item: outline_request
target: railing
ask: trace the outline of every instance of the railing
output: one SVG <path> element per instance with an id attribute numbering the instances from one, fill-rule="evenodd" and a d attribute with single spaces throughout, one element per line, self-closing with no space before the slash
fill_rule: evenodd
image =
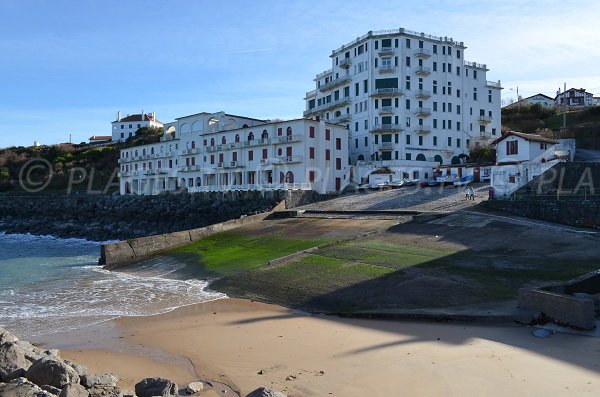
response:
<path id="1" fill-rule="evenodd" d="M 431 73 L 431 69 L 427 67 L 422 66 L 418 66 L 415 73 L 418 75 L 427 75 Z"/>
<path id="2" fill-rule="evenodd" d="M 268 165 L 269 163 L 269 159 L 260 159 L 260 165 Z"/>
<path id="3" fill-rule="evenodd" d="M 487 71 L 488 70 L 486 64 L 481 64 L 474 62 L 465 61 L 464 65 L 468 67 L 470 67 L 485 70 Z"/>
<path id="4" fill-rule="evenodd" d="M 241 184 L 219 185 L 209 185 L 188 187 L 187 189 L 189 193 L 204 192 L 216 192 L 239 191 L 252 191 L 275 190 L 312 190 L 313 188 L 312 183 L 282 183 L 274 184 Z"/>
<path id="5" fill-rule="evenodd" d="M 240 162 L 236 161 L 231 161 L 229 162 L 224 164 L 224 168 L 239 168 L 244 166 L 238 163 Z"/>
<path id="6" fill-rule="evenodd" d="M 393 132 L 401 131 L 402 129 L 401 125 L 397 124 L 383 124 L 379 125 L 376 125 L 372 127 L 371 131 L 372 133 Z"/>
<path id="7" fill-rule="evenodd" d="M 431 56 L 431 51 L 423 48 L 418 48 L 415 52 L 416 57 L 419 58 L 427 58 Z"/>
<path id="8" fill-rule="evenodd" d="M 351 80 L 351 76 L 343 76 L 336 79 L 330 81 L 322 85 L 319 89 L 322 92 L 330 90 L 347 82 Z"/>
<path id="9" fill-rule="evenodd" d="M 346 68 L 346 69 L 350 67 L 352 63 L 352 62 L 351 58 L 344 58 L 339 64 L 340 67 L 342 68 Z"/>
<path id="10" fill-rule="evenodd" d="M 297 155 L 293 155 L 295 156 L 287 156 L 277 157 L 272 161 L 276 164 L 283 164 L 298 163 L 303 161 L 303 156 Z"/>
<path id="11" fill-rule="evenodd" d="M 415 114 L 419 116 L 427 116 L 431 114 L 431 110 L 432 109 L 423 107 L 419 107 L 415 109 Z"/>
<path id="12" fill-rule="evenodd" d="M 394 73 L 395 69 L 394 67 L 390 66 L 380 66 L 378 69 L 379 73 L 385 74 L 388 73 Z"/>
<path id="13" fill-rule="evenodd" d="M 402 95 L 402 91 L 398 88 L 378 88 L 370 95 L 373 96 L 397 96 Z"/>
<path id="14" fill-rule="evenodd" d="M 418 134 L 426 134 L 431 132 L 431 127 L 427 126 L 420 126 L 422 125 L 415 127 L 415 132 Z"/>
<path id="15" fill-rule="evenodd" d="M 311 91 L 310 91 L 306 93 L 306 95 L 304 99 L 306 99 L 311 98 L 316 96 L 317 91 L 316 89 Z"/>
<path id="16" fill-rule="evenodd" d="M 333 101 L 329 103 L 324 104 L 308 110 L 303 113 L 305 117 L 310 116 L 308 115 L 314 114 L 330 109 L 346 105 L 350 103 L 350 99 L 349 97 L 345 97 L 336 101 Z"/>
<path id="17" fill-rule="evenodd" d="M 331 69 L 329 69 L 327 70 L 316 75 L 316 76 L 314 80 L 319 80 L 324 77 L 328 75 L 333 73 L 333 70 Z"/>
<path id="18" fill-rule="evenodd" d="M 392 55 L 394 52 L 394 48 L 390 46 L 384 47 L 383 46 L 378 50 L 380 55 Z"/>
<path id="19" fill-rule="evenodd" d="M 491 116 L 480 115 L 479 118 L 479 122 L 483 124 L 487 124 L 492 122 L 493 120 Z"/>
<path id="20" fill-rule="evenodd" d="M 351 116 L 350 115 L 346 113 L 328 120 L 328 122 L 333 123 L 331 124 L 336 124 L 348 122 L 351 120 Z"/>
<path id="21" fill-rule="evenodd" d="M 303 139 L 303 135 L 295 134 L 294 135 L 290 135 L 282 136 L 278 137 L 278 142 L 281 143 L 295 142 L 300 141 Z"/>
<path id="22" fill-rule="evenodd" d="M 431 92 L 428 90 L 423 90 L 421 89 L 416 91 L 416 95 L 414 95 L 418 98 L 428 98 L 431 96 Z"/>
<path id="23" fill-rule="evenodd" d="M 499 81 L 495 82 L 491 81 L 487 81 L 486 84 L 487 86 L 495 88 L 499 88 L 502 89 L 501 82 Z"/>
<path id="24" fill-rule="evenodd" d="M 180 167 L 179 170 L 181 172 L 194 172 L 199 171 L 201 170 L 201 166 L 197 165 L 188 165 L 186 166 Z"/>
<path id="25" fill-rule="evenodd" d="M 394 109 L 392 106 L 382 106 L 379 110 L 379 114 L 384 114 L 393 113 Z"/>
<path id="26" fill-rule="evenodd" d="M 379 145 L 380 149 L 388 150 L 392 150 L 394 147 L 394 143 L 392 142 L 381 142 Z"/>

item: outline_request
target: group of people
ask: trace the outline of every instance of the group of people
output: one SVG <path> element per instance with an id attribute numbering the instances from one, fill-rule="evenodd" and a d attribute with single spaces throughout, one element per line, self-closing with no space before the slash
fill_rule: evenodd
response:
<path id="1" fill-rule="evenodd" d="M 470 186 L 468 186 L 465 191 L 465 198 L 468 200 L 474 200 L 475 196 L 475 194 L 474 189 Z"/>

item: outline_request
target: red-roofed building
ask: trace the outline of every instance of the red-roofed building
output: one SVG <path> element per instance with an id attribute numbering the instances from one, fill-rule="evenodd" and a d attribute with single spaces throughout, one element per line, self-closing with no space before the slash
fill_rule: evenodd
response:
<path id="1" fill-rule="evenodd" d="M 139 128 L 148 127 L 159 128 L 163 127 L 163 123 L 156 119 L 156 115 L 154 112 L 147 114 L 142 111 L 142 113 L 129 115 L 129 114 L 125 117 L 121 118 L 120 112 L 117 113 L 116 120 L 112 122 L 112 142 L 120 142 L 124 141 L 128 138 L 134 136 Z"/>

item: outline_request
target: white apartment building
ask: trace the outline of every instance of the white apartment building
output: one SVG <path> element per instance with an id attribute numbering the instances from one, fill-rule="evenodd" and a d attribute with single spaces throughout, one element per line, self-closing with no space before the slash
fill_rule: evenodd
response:
<path id="1" fill-rule="evenodd" d="M 459 154 L 469 154 L 469 147 L 488 143 L 501 135 L 501 83 L 486 81 L 487 66 L 483 64 L 465 61 L 465 45 L 450 38 L 433 36 L 401 29 L 368 33 L 331 52 L 332 67 L 314 77 L 316 89 L 307 93 L 305 117 L 312 117 L 347 126 L 350 133 L 349 149 L 352 163 L 363 160 L 390 160 L 394 163 L 418 160 L 447 164 L 460 162 Z"/>
<path id="2" fill-rule="evenodd" d="M 145 127 L 149 127 L 158 128 L 163 127 L 163 123 L 156 119 L 156 113 L 145 114 L 143 110 L 140 114 L 129 114 L 125 117 L 121 118 L 121 113 L 117 111 L 116 120 L 112 122 L 112 142 L 122 142 L 135 135 L 136 131 L 140 128 Z"/>
<path id="3" fill-rule="evenodd" d="M 157 194 L 161 192 L 182 189 L 192 192 L 258 191 L 266 190 L 313 190 L 321 194 L 340 192 L 348 184 L 350 173 L 348 162 L 348 132 L 345 127 L 315 120 L 305 119 L 272 122 L 222 113 L 208 113 L 204 112 L 179 118 L 164 125 L 165 133 L 160 142 L 120 150 L 120 194 Z"/>

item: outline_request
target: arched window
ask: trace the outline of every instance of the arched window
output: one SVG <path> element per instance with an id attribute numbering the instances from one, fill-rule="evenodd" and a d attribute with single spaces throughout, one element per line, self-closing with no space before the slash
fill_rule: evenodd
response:
<path id="1" fill-rule="evenodd" d="M 364 161 L 364 155 L 360 154 L 358 157 L 358 161 Z"/>
<path id="2" fill-rule="evenodd" d="M 279 174 L 280 178 L 278 179 L 280 179 L 280 183 L 284 183 L 285 180 L 285 176 L 284 172 L 280 172 L 280 176 Z"/>
<path id="3" fill-rule="evenodd" d="M 426 158 L 424 154 L 423 153 L 419 153 L 416 157 L 416 160 L 419 161 L 426 161 Z"/>
<path id="4" fill-rule="evenodd" d="M 335 117 L 337 117 L 341 116 L 341 110 L 340 112 L 339 110 L 335 112 Z"/>
<path id="5" fill-rule="evenodd" d="M 248 134 L 248 141 L 253 141 L 254 139 L 254 135 L 252 131 Z"/>
<path id="6" fill-rule="evenodd" d="M 211 138 L 211 146 L 215 146 L 215 139 L 213 138 Z"/>
<path id="7" fill-rule="evenodd" d="M 146 155 L 146 150 L 144 147 L 142 154 L 145 155 Z"/>
<path id="8" fill-rule="evenodd" d="M 461 163 L 459 157 L 455 156 L 451 158 L 451 164 L 459 164 Z"/>
<path id="9" fill-rule="evenodd" d="M 287 127 L 286 131 L 286 135 L 289 136 L 293 135 L 292 134 L 292 129 L 291 127 Z"/>
<path id="10" fill-rule="evenodd" d="M 224 135 L 222 138 L 222 144 L 226 144 L 226 138 Z"/>
<path id="11" fill-rule="evenodd" d="M 236 134 L 235 137 L 235 142 L 238 143 L 240 142 L 240 138 L 239 134 Z"/>
<path id="12" fill-rule="evenodd" d="M 242 128 L 248 128 L 249 127 L 248 124 L 243 124 Z"/>
<path id="13" fill-rule="evenodd" d="M 434 157 L 434 161 L 439 163 L 440 164 L 444 163 L 443 162 L 443 158 L 439 155 L 435 155 Z"/>
<path id="14" fill-rule="evenodd" d="M 286 174 L 286 183 L 294 183 L 294 175 L 292 171 L 288 171 Z"/>
<path id="15" fill-rule="evenodd" d="M 268 139 L 268 134 L 267 130 L 263 130 L 261 137 L 263 139 Z"/>
<path id="16" fill-rule="evenodd" d="M 195 149 L 196 146 L 195 141 L 192 141 L 191 144 L 191 148 L 194 149 Z"/>

